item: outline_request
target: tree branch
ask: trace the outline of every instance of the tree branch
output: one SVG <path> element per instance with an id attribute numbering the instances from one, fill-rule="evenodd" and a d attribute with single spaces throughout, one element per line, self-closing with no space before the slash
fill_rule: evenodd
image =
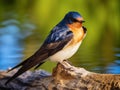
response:
<path id="1" fill-rule="evenodd" d="M 37 70 L 33 72 L 29 71 L 26 72 L 14 80 L 12 81 L 6 86 L 4 84 L 8 78 L 9 78 L 18 70 L 14 70 L 9 73 L 7 73 L 4 71 L 0 71 L 0 90 L 6 89 L 7 90 L 120 90 L 120 76 L 118 73 L 117 75 L 113 74 L 101 74 L 90 72 L 82 68 L 75 67 L 71 65 L 65 61 L 64 62 L 57 64 L 57 65 L 54 69 L 52 75 L 51 75 L 46 72 L 42 70 Z"/>

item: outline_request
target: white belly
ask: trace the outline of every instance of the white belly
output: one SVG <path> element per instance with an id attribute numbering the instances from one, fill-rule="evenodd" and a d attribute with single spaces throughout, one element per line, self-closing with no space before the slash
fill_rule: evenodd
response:
<path id="1" fill-rule="evenodd" d="M 81 43 L 80 41 L 78 44 L 77 42 L 77 44 L 72 46 L 68 46 L 64 48 L 60 51 L 53 55 L 49 57 L 51 61 L 63 62 L 62 61 L 69 58 L 75 54 L 79 47 Z"/>

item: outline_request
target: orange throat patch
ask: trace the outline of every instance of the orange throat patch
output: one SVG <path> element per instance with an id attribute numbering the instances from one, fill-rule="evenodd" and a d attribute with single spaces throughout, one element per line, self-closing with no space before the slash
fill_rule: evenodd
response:
<path id="1" fill-rule="evenodd" d="M 82 27 L 82 24 L 80 23 L 75 23 L 71 24 L 68 24 L 69 29 L 73 32 L 73 38 L 70 44 L 74 44 L 78 43 L 82 41 L 85 35 L 84 31 Z"/>

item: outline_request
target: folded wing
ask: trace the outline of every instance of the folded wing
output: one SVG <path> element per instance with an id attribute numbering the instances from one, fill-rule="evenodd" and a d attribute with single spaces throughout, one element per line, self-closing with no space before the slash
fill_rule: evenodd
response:
<path id="1" fill-rule="evenodd" d="M 10 70 L 8 71 L 10 71 L 20 66 L 22 67 L 5 83 L 5 84 L 9 83 L 9 82 L 26 71 L 33 67 L 37 65 L 37 66 L 36 68 L 45 62 L 45 58 L 46 59 L 50 56 L 61 50 L 72 38 L 73 36 L 72 32 L 67 29 L 59 27 L 56 26 L 51 32 L 41 47 L 36 53 L 21 63 L 14 67 Z"/>

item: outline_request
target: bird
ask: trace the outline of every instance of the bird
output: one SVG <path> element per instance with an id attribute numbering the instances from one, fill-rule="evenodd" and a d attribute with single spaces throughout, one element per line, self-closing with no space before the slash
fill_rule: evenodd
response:
<path id="1" fill-rule="evenodd" d="M 66 60 L 73 56 L 76 52 L 81 44 L 81 43 L 86 35 L 86 31 L 87 31 L 86 27 L 82 26 L 83 22 L 85 22 L 83 18 L 80 13 L 79 13 L 75 11 L 69 11 L 60 22 L 54 27 L 53 28 L 50 32 L 48 36 L 43 43 L 39 49 L 31 56 L 19 64 L 12 68 L 13 69 L 8 70 L 8 72 L 16 68 L 20 67 L 20 69 L 9 79 L 5 82 L 5 86 L 6 85 L 14 79 L 18 77 L 18 76 L 22 74 L 33 67 L 35 67 L 35 69 L 42 65 L 45 61 L 46 63 L 46 59 L 49 60 L 61 63 L 62 62 L 65 60 Z"/>

